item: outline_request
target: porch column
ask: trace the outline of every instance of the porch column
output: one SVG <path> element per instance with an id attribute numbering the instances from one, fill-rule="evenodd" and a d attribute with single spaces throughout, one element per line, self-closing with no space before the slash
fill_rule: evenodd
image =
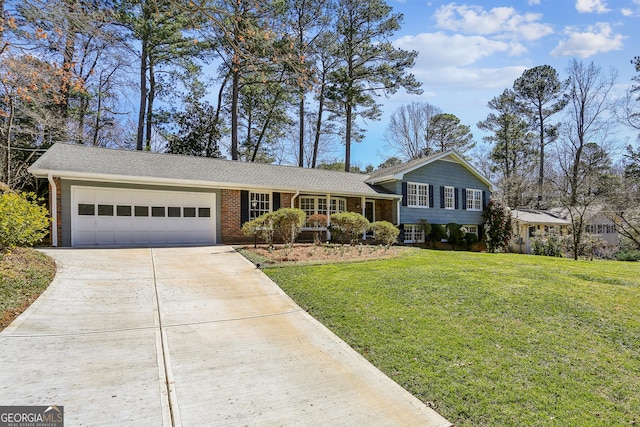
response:
<path id="1" fill-rule="evenodd" d="M 331 235 L 330 228 L 329 228 L 331 224 L 330 220 L 331 210 L 331 198 L 330 194 L 326 194 L 327 206 L 327 219 L 326 238 L 329 242 L 331 239 Z"/>

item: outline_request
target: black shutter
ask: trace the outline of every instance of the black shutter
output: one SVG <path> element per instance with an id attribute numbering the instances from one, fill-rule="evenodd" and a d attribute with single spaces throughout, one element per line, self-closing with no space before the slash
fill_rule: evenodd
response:
<path id="1" fill-rule="evenodd" d="M 440 208 L 444 209 L 445 207 L 445 189 L 442 185 L 440 188 Z"/>
<path id="2" fill-rule="evenodd" d="M 242 225 L 249 220 L 249 192 L 244 190 L 241 193 L 240 197 L 241 199 L 240 203 L 241 217 L 241 225 Z"/>
<path id="3" fill-rule="evenodd" d="M 399 227 L 398 226 L 400 232 L 399 233 L 398 240 L 400 243 L 404 243 L 404 233 L 405 229 L 404 224 L 400 224 Z"/>
<path id="4" fill-rule="evenodd" d="M 272 203 L 272 211 L 277 211 L 281 206 L 281 193 L 277 192 L 273 192 L 272 195 L 273 202 Z"/>
<path id="5" fill-rule="evenodd" d="M 462 191 L 462 209 L 465 210 L 467 209 L 467 192 L 465 188 L 463 188 Z"/>
<path id="6" fill-rule="evenodd" d="M 455 203 L 454 207 L 455 209 L 459 209 L 459 189 L 455 187 L 454 192 Z"/>
<path id="7" fill-rule="evenodd" d="M 401 183 L 402 193 L 402 206 L 407 206 L 407 182 L 403 182 Z"/>
<path id="8" fill-rule="evenodd" d="M 487 206 L 486 195 L 486 191 L 482 191 L 482 209 L 485 210 Z"/>
<path id="9" fill-rule="evenodd" d="M 434 207 L 434 187 L 433 185 L 429 185 L 429 207 L 432 208 Z"/>
<path id="10" fill-rule="evenodd" d="M 479 225 L 478 226 L 478 238 L 481 242 L 484 236 L 484 226 L 485 225 L 481 224 Z"/>

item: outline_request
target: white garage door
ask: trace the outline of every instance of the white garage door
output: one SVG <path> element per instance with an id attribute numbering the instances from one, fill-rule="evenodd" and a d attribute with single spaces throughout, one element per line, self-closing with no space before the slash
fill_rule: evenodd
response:
<path id="1" fill-rule="evenodd" d="M 72 186 L 71 191 L 72 217 L 71 222 L 71 246 L 135 246 L 197 244 L 215 244 L 215 194 L 183 192 L 138 190 Z"/>

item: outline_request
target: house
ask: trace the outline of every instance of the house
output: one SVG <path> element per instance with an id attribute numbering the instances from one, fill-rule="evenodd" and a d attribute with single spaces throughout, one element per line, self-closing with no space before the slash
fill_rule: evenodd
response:
<path id="1" fill-rule="evenodd" d="M 619 220 L 618 216 L 614 213 L 606 210 L 605 206 L 601 205 L 594 205 L 584 208 L 574 208 L 572 217 L 576 218 L 582 213 L 584 228 L 584 232 L 600 236 L 605 243 L 606 247 L 613 248 L 617 248 L 620 243 L 620 238 L 618 233 L 616 220 Z M 571 222 L 572 218 L 568 209 L 564 208 L 554 208 L 549 211 L 559 217 Z"/>
<path id="2" fill-rule="evenodd" d="M 519 253 L 531 253 L 531 240 L 535 233 L 542 232 L 555 232 L 563 235 L 568 233 L 568 229 L 572 221 L 560 217 L 548 211 L 531 209 L 516 209 L 511 211 L 513 232 L 512 239 L 509 244 L 509 251 Z"/>
<path id="3" fill-rule="evenodd" d="M 244 243 L 250 240 L 240 232 L 244 222 L 281 207 L 298 207 L 309 215 L 351 211 L 361 213 L 371 221 L 386 220 L 404 228 L 405 242 L 422 240 L 418 226 L 421 219 L 440 224 L 456 222 L 480 233 L 483 209 L 493 188 L 487 179 L 457 153 L 446 152 L 366 174 L 362 174 L 156 153 L 120 150 L 59 143 L 53 146 L 29 168 L 30 173 L 49 182 L 50 206 L 53 222 L 51 240 L 53 246 L 128 246 Z"/>

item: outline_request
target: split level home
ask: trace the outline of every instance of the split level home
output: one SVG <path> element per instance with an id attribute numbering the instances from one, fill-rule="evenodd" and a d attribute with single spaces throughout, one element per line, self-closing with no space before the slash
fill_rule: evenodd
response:
<path id="1" fill-rule="evenodd" d="M 385 220 L 401 227 L 401 241 L 414 242 L 425 240 L 420 226 L 421 220 L 444 225 L 453 222 L 466 226 L 469 232 L 482 233 L 483 211 L 493 189 L 492 183 L 460 155 L 451 151 L 363 174 L 167 154 L 121 150 L 60 143 L 54 145 L 29 168 L 30 174 L 49 181 L 50 207 L 52 219 L 51 241 L 53 246 L 76 247 L 222 244 L 246 243 L 253 240 L 241 233 L 242 223 L 285 206 L 300 208 L 308 215 L 351 211 L 361 213 L 371 221 Z"/>

